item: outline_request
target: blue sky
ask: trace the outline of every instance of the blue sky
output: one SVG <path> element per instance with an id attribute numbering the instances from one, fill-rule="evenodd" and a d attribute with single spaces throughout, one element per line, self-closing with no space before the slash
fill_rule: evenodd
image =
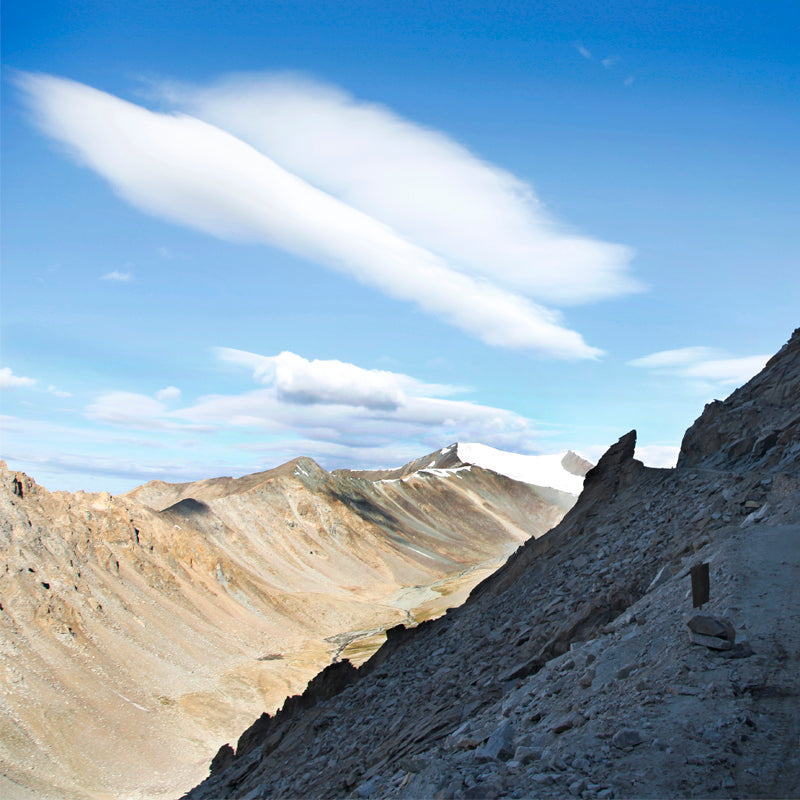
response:
<path id="1" fill-rule="evenodd" d="M 460 439 L 533 454 L 574 448 L 592 457 L 635 426 L 645 461 L 668 465 L 685 430 L 709 399 L 725 395 L 755 372 L 800 323 L 798 192 L 800 9 L 796 3 L 594 3 L 156 2 L 21 3 L 3 8 L 1 455 L 49 488 L 123 491 L 149 479 L 184 480 L 265 469 L 304 453 L 329 468 L 393 466 Z"/>

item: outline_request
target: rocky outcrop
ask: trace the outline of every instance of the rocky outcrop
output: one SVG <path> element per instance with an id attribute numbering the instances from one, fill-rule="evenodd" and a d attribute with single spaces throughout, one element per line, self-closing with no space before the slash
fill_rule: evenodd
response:
<path id="1" fill-rule="evenodd" d="M 328 697 L 355 668 L 337 665 L 314 679 L 304 696 L 301 689 L 323 668 L 343 655 L 360 664 L 379 646 L 385 628 L 438 616 L 464 599 L 471 588 L 530 536 L 539 536 L 559 520 L 576 498 L 546 487 L 530 486 L 453 458 L 425 472 L 439 452 L 386 481 L 346 472 L 329 473 L 310 459 L 300 458 L 272 470 L 239 478 L 217 478 L 185 484 L 149 483 L 124 496 L 46 491 L 25 474 L 0 468 L 0 796 L 9 796 L 17 784 L 43 796 L 173 797 L 202 778 L 213 752 L 218 773 L 233 762 L 233 753 L 219 744 L 234 740 L 259 713 L 283 707 L 283 720 Z M 275 730 L 256 724 L 250 739 Z M 248 751 L 246 735 L 237 744 L 237 752 Z"/>
<path id="2" fill-rule="evenodd" d="M 678 464 L 679 468 L 701 467 L 743 471 L 751 469 L 788 473 L 800 469 L 800 416 L 796 401 L 800 393 L 800 327 L 787 343 L 768 363 L 762 372 L 724 401 L 715 401 L 707 405 L 698 420 L 687 430 L 682 443 Z"/>
<path id="3" fill-rule="evenodd" d="M 588 475 L 582 498 L 555 529 L 524 546 L 505 566 L 475 589 L 465 605 L 432 622 L 396 634 L 341 692 L 300 713 L 273 722 L 269 749 L 251 746 L 187 796 L 195 800 L 254 797 L 469 798 L 532 797 L 795 797 L 800 781 L 796 703 L 800 692 L 800 496 L 795 459 L 798 443 L 792 422 L 800 413 L 800 392 L 789 391 L 800 368 L 797 335 L 753 381 L 703 417 L 688 431 L 682 458 L 675 470 L 648 469 L 634 459 L 635 432 L 623 437 Z M 689 569 L 700 562 L 710 565 L 710 599 L 699 621 L 692 609 Z M 761 454 L 753 446 L 767 429 L 781 431 Z M 687 622 L 692 633 L 732 647 L 697 646 L 686 634 Z M 749 448 L 728 445 L 750 437 L 751 423 L 756 436 Z"/>

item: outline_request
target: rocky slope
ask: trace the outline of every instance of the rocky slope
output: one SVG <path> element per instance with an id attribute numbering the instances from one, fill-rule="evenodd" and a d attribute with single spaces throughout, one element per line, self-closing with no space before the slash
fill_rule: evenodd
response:
<path id="1" fill-rule="evenodd" d="M 549 529 L 575 501 L 574 496 L 550 487 L 534 487 L 460 460 L 455 445 L 390 474 L 371 479 L 367 474 L 327 472 L 303 457 L 276 469 L 240 478 L 219 478 L 187 484 L 149 483 L 124 496 L 46 491 L 25 475 L 0 467 L 0 797 L 172 797 L 200 780 L 220 741 L 232 737 L 264 709 L 272 711 L 342 652 L 358 663 L 376 649 L 385 627 L 439 615 L 507 557 L 520 543 Z M 558 463 L 552 484 L 568 474 Z M 573 472 L 584 467 L 571 456 L 566 460 Z"/>
<path id="2" fill-rule="evenodd" d="M 634 459 L 635 431 L 624 436 L 588 474 L 581 499 L 554 530 L 522 547 L 500 570 L 474 589 L 467 603 L 435 621 L 391 631 L 386 645 L 357 670 L 345 662 L 330 667 L 274 717 L 262 716 L 231 746 L 220 749 L 210 777 L 188 795 L 193 800 L 288 797 L 443 798 L 800 797 L 800 713 L 800 477 L 797 466 L 800 407 L 800 328 L 764 371 L 723 403 L 712 403 L 686 435 L 675 470 L 649 469 Z M 709 564 L 710 598 L 701 611 L 712 620 L 695 619 L 689 571 L 697 564 Z"/>

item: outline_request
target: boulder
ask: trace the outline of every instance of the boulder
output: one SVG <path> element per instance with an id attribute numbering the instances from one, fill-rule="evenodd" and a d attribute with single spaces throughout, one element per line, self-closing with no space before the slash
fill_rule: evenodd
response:
<path id="1" fill-rule="evenodd" d="M 735 629 L 731 622 L 726 618 L 705 614 L 697 614 L 690 619 L 687 624 L 691 632 L 706 637 L 712 637 L 726 640 L 732 644 L 735 640 Z"/>
<path id="2" fill-rule="evenodd" d="M 512 758 L 514 754 L 514 742 L 515 730 L 513 725 L 509 721 L 505 721 L 493 732 L 485 744 L 476 749 L 476 759 L 480 761 L 489 761 L 498 759 L 503 760 L 508 760 Z"/>
<path id="3" fill-rule="evenodd" d="M 621 729 L 614 734 L 611 741 L 614 746 L 623 749 L 632 748 L 642 743 L 643 739 L 639 731 L 634 729 Z"/>

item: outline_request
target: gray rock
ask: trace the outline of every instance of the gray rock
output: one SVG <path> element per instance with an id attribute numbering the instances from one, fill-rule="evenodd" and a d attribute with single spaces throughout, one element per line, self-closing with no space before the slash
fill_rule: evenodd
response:
<path id="1" fill-rule="evenodd" d="M 573 711 L 553 724 L 550 728 L 551 732 L 558 734 L 573 728 L 579 727 L 585 723 L 586 719 L 583 715 L 576 711 Z"/>
<path id="2" fill-rule="evenodd" d="M 464 797 L 468 800 L 497 800 L 505 791 L 502 781 L 496 776 L 491 776 L 471 787 L 464 792 Z"/>
<path id="3" fill-rule="evenodd" d="M 489 761 L 498 759 L 503 760 L 508 760 L 512 758 L 514 754 L 513 743 L 515 732 L 513 724 L 508 721 L 504 721 L 491 735 L 486 743 L 476 749 L 475 754 L 477 760 L 482 761 Z"/>
<path id="4" fill-rule="evenodd" d="M 463 780 L 458 776 L 454 778 L 435 794 L 434 800 L 461 800 L 466 797 L 466 796 L 463 790 Z"/>
<path id="5" fill-rule="evenodd" d="M 380 776 L 375 776 L 364 782 L 355 789 L 355 794 L 360 798 L 368 798 L 380 791 L 382 782 Z"/>
<path id="6" fill-rule="evenodd" d="M 705 636 L 715 637 L 729 640 L 732 644 L 735 640 L 735 630 L 733 625 L 727 618 L 714 616 L 706 614 L 697 614 L 690 619 L 687 623 L 689 629 L 695 633 Z"/>
<path id="7" fill-rule="evenodd" d="M 726 639 L 719 638 L 714 636 L 708 636 L 696 633 L 690 630 L 689 635 L 690 641 L 695 644 L 702 645 L 708 648 L 718 650 L 730 650 L 732 647 L 732 642 Z"/>
<path id="8" fill-rule="evenodd" d="M 515 750 L 513 759 L 520 764 L 525 765 L 541 759 L 542 755 L 541 749 L 523 745 L 519 745 Z"/>
<path id="9" fill-rule="evenodd" d="M 650 592 L 667 581 L 672 577 L 672 570 L 669 564 L 665 564 L 658 572 L 649 585 L 647 591 Z"/>
<path id="10" fill-rule="evenodd" d="M 415 774 L 420 772 L 427 766 L 427 762 L 421 758 L 405 757 L 398 760 L 396 766 L 404 771 Z"/>
<path id="11" fill-rule="evenodd" d="M 588 772 L 590 768 L 590 763 L 586 758 L 582 756 L 578 756 L 573 760 L 572 767 L 576 770 L 582 772 Z"/>
<path id="12" fill-rule="evenodd" d="M 594 668 L 588 668 L 581 676 L 578 682 L 580 687 L 585 688 L 591 687 L 595 677 L 596 672 Z"/>
<path id="13" fill-rule="evenodd" d="M 403 800 L 433 800 L 438 791 L 442 789 L 448 782 L 448 778 L 443 762 L 433 762 L 419 773 L 414 775 L 403 788 L 398 796 Z"/>
<path id="14" fill-rule="evenodd" d="M 636 670 L 637 665 L 631 663 L 624 666 L 618 670 L 616 674 L 616 678 L 620 680 L 627 678 L 632 672 Z"/>
<path id="15" fill-rule="evenodd" d="M 574 796 L 580 796 L 587 786 L 587 782 L 585 778 L 581 778 L 570 783 L 568 788 L 570 793 Z"/>
<path id="16" fill-rule="evenodd" d="M 755 654 L 755 652 L 748 641 L 742 641 L 735 644 L 727 651 L 722 654 L 725 658 L 737 659 L 749 657 Z"/>
<path id="17" fill-rule="evenodd" d="M 642 743 L 643 739 L 640 732 L 635 729 L 621 729 L 614 734 L 611 741 L 613 745 L 621 749 L 626 749 L 635 747 Z"/>

